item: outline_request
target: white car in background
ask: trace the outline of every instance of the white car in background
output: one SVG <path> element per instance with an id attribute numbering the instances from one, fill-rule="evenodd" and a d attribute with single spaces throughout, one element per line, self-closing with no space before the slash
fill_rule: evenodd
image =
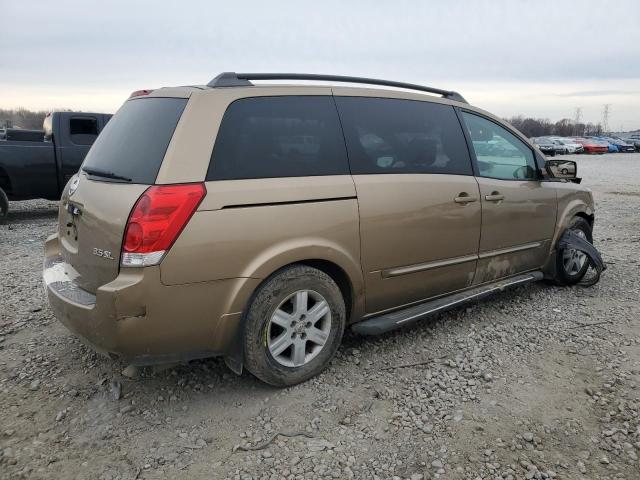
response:
<path id="1" fill-rule="evenodd" d="M 583 153 L 583 146 L 575 141 L 574 139 L 562 137 L 550 137 L 550 139 L 554 141 L 554 143 L 561 145 L 565 148 L 565 153 L 569 154 L 578 153 Z"/>

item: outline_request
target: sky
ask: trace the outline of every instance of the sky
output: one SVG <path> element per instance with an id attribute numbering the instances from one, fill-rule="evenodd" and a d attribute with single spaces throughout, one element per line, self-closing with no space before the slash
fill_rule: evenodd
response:
<path id="1" fill-rule="evenodd" d="M 0 108 L 58 109 L 115 112 L 133 90 L 165 86 L 204 84 L 222 71 L 322 73 L 380 78 L 416 83 L 459 91 L 470 103 L 503 117 L 522 115 L 548 119 L 575 118 L 576 107 L 581 107 L 583 122 L 601 122 L 604 104 L 610 104 L 609 124 L 612 130 L 640 129 L 640 20 L 637 0 L 579 1 L 460 0 L 386 1 L 379 0 L 265 1 L 163 1 L 109 0 L 98 1 L 0 0 Z"/>

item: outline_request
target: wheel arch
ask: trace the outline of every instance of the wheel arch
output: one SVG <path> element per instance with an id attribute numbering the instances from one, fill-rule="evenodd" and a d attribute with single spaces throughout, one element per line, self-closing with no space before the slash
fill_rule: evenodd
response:
<path id="1" fill-rule="evenodd" d="M 558 188 L 558 207 L 555 232 L 551 244 L 553 252 L 555 250 L 555 246 L 560 237 L 574 217 L 581 217 L 587 220 L 592 228 L 595 220 L 594 212 L 593 199 L 590 191 L 586 190 L 574 190 L 570 188 Z"/>
<path id="2" fill-rule="evenodd" d="M 4 191 L 7 196 L 11 196 L 12 192 L 12 187 L 11 180 L 8 174 L 4 168 L 0 166 L 0 188 Z"/>
<path id="3" fill-rule="evenodd" d="M 256 293 L 263 284 L 279 272 L 294 265 L 305 265 L 322 271 L 331 277 L 337 284 L 344 298 L 347 315 L 347 325 L 356 321 L 364 314 L 364 287 L 361 271 L 358 265 L 346 255 L 330 249 L 322 249 L 325 255 L 312 255 L 319 252 L 314 248 L 300 250 L 295 254 L 290 251 L 285 255 L 270 258 L 254 270 L 251 280 L 246 282 L 236 293 L 230 304 L 230 312 L 240 317 L 233 332 L 230 336 L 229 348 L 225 355 L 225 361 L 229 368 L 239 374 L 243 371 L 244 353 L 242 338 L 245 327 L 247 312 Z"/>
<path id="4" fill-rule="evenodd" d="M 352 313 L 354 305 L 354 295 L 352 282 L 345 270 L 335 263 L 326 260 L 318 259 L 311 259 L 291 264 L 292 265 L 305 265 L 322 271 L 332 278 L 338 286 L 345 302 L 345 310 L 347 313 L 347 317 L 346 322 L 349 323 L 349 319 L 352 318 Z"/>
<path id="5" fill-rule="evenodd" d="M 8 214 L 9 210 L 9 201 L 8 196 L 7 196 L 2 188 L 0 188 L 0 223 L 4 223 Z"/>
<path id="6" fill-rule="evenodd" d="M 574 216 L 584 218 L 589 224 L 593 229 L 594 221 L 594 217 L 595 217 L 593 213 L 590 214 L 583 211 L 577 211 Z"/>
<path id="7" fill-rule="evenodd" d="M 318 269 L 325 272 L 338 284 L 347 304 L 347 313 L 350 318 L 356 318 L 364 313 L 364 282 L 358 258 L 359 252 L 350 250 L 332 242 L 321 239 L 310 239 L 306 241 L 298 239 L 276 244 L 262 252 L 246 265 L 240 277 L 260 280 L 260 284 L 250 292 L 240 292 L 231 302 L 228 312 L 244 312 L 251 299 L 253 292 L 269 278 L 282 269 L 295 264 L 304 264 Z"/>

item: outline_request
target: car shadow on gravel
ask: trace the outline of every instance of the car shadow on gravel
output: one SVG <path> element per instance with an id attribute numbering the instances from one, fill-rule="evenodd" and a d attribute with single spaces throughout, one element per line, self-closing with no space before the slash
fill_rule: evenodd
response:
<path id="1" fill-rule="evenodd" d="M 451 326 L 469 319 L 469 313 L 474 316 L 485 311 L 500 310 L 500 306 L 507 303 L 529 299 L 543 290 L 550 290 L 561 288 L 545 282 L 536 282 L 536 283 L 507 290 L 503 292 L 499 292 L 480 301 L 475 301 L 460 305 L 449 310 L 418 320 L 414 323 L 379 335 L 367 336 L 354 333 L 349 326 L 346 330 L 342 343 L 341 350 L 352 348 L 365 348 L 378 342 L 390 341 L 397 336 L 409 333 L 418 333 L 424 330 L 447 326 Z"/>
<path id="2" fill-rule="evenodd" d="M 411 325 L 376 336 L 365 336 L 354 333 L 349 326 L 346 330 L 336 358 L 332 361 L 329 370 L 347 368 L 351 360 L 349 353 L 355 350 L 365 352 L 387 343 L 391 350 L 397 341 L 405 341 L 410 349 L 407 334 L 417 336 L 424 332 L 440 329 L 461 328 L 464 322 L 475 321 L 485 313 L 496 309 L 500 311 L 504 306 L 514 302 L 528 301 L 542 290 L 561 288 L 539 282 L 538 284 L 524 286 L 494 295 L 480 302 L 472 302 L 418 321 Z M 198 385 L 194 391 L 213 390 L 222 387 L 265 393 L 281 390 L 259 381 L 246 370 L 239 376 L 230 371 L 222 357 L 194 360 L 181 364 L 141 368 L 137 377 L 133 382 L 138 384 L 139 388 L 150 394 L 155 391 L 163 390 L 178 379 L 189 379 L 185 384 Z M 126 364 L 119 362 L 112 366 L 114 373 L 125 368 Z"/>
<path id="3" fill-rule="evenodd" d="M 214 392 L 219 399 L 238 399 L 249 393 L 265 396 L 281 390 L 259 381 L 246 370 L 239 376 L 230 371 L 221 357 L 200 359 L 178 364 L 143 367 L 136 369 L 132 379 L 123 374 L 127 367 L 126 363 L 101 357 L 90 349 L 69 336 L 66 341 L 58 343 L 79 362 L 94 372 L 91 376 L 76 370 L 65 372 L 77 382 L 91 384 L 102 378 L 102 394 L 108 394 L 109 381 L 120 381 L 126 389 L 151 398 L 162 395 L 170 399 L 175 393 L 180 405 L 188 405 L 200 395 Z M 328 369 L 320 375 L 320 382 L 324 374 L 332 375 L 337 371 L 347 371 L 353 361 L 352 352 L 356 350 L 367 356 L 367 351 L 386 346 L 391 350 L 404 343 L 409 351 L 412 347 L 411 337 L 422 336 L 428 332 L 437 333 L 439 329 L 465 328 L 469 321 L 481 323 L 488 312 L 501 310 L 510 304 L 528 301 L 542 290 L 559 288 L 550 285 L 538 284 L 521 287 L 489 297 L 481 302 L 470 303 L 419 321 L 412 325 L 377 336 L 364 336 L 356 334 L 347 328 L 337 356 L 332 361 Z M 432 351 L 433 355 L 446 353 L 428 341 L 421 346 Z M 190 393 L 183 397 L 177 392 Z"/>

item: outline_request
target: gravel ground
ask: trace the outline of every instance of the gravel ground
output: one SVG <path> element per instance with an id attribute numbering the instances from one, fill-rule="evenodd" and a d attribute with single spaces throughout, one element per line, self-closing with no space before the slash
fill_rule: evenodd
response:
<path id="1" fill-rule="evenodd" d="M 167 369 L 126 370 L 124 365 L 100 357 L 81 344 L 54 319 L 45 301 L 40 278 L 43 239 L 54 230 L 56 203 L 43 201 L 13 203 L 9 223 L 0 227 L 0 406 L 0 478 L 128 479 L 261 479 L 364 478 L 394 479 L 583 478 L 587 479 L 640 478 L 640 399 L 640 318 L 638 260 L 640 256 L 640 154 L 613 154 L 602 156 L 578 156 L 579 173 L 594 191 L 597 205 L 595 241 L 609 267 L 597 286 L 564 288 L 539 283 L 510 291 L 472 306 L 451 311 L 414 327 L 371 339 L 348 334 L 336 358 L 322 375 L 302 385 L 282 390 L 267 387 L 247 374 L 237 378 L 218 358 Z"/>

